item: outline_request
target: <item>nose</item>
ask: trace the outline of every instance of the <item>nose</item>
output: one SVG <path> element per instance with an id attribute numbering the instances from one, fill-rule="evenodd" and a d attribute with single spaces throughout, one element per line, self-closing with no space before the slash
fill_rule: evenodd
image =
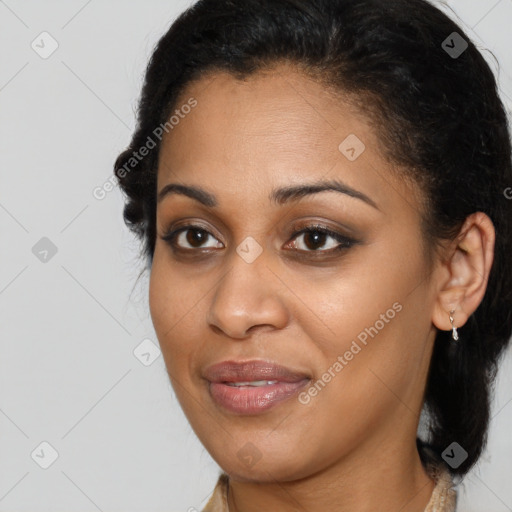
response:
<path id="1" fill-rule="evenodd" d="M 261 254 L 255 261 L 248 263 L 234 251 L 230 262 L 229 269 L 220 280 L 212 297 L 207 319 L 209 326 L 217 332 L 235 339 L 245 339 L 250 332 L 259 329 L 283 329 L 289 321 L 289 313 L 285 301 L 286 287 L 283 282 L 267 264 L 265 253 Z"/>

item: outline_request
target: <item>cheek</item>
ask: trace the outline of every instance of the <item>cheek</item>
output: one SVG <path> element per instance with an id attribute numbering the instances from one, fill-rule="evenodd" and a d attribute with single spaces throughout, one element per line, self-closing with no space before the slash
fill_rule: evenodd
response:
<path id="1" fill-rule="evenodd" d="M 362 297 L 360 307 L 353 303 L 347 310 L 339 311 L 330 324 L 337 334 L 323 343 L 322 350 L 325 358 L 324 373 L 316 377 L 323 381 L 330 380 L 318 394 L 318 405 L 329 417 L 329 423 L 340 425 L 349 439 L 355 438 L 362 433 L 377 427 L 392 416 L 392 411 L 405 415 L 404 419 L 410 420 L 416 407 L 425 372 L 428 367 L 429 353 L 426 349 L 426 335 L 429 330 L 428 321 L 421 321 L 424 304 L 425 291 L 420 287 L 406 297 L 395 289 L 378 288 L 369 294 L 365 302 Z"/>
<path id="2" fill-rule="evenodd" d="M 384 276 L 385 271 L 374 266 L 372 272 L 366 272 L 354 266 L 353 271 L 344 271 L 341 275 L 319 285 L 312 286 L 310 280 L 304 280 L 302 286 L 295 282 L 294 291 L 299 297 L 308 297 L 307 306 L 301 316 L 301 326 L 309 338 L 315 342 L 322 352 L 334 359 L 351 348 L 352 341 L 357 340 L 362 347 L 378 333 L 378 338 L 382 338 L 391 330 L 391 326 L 399 320 L 397 309 L 402 309 L 398 303 L 401 296 L 399 275 Z M 374 279 L 378 272 L 379 280 Z"/>
<path id="3" fill-rule="evenodd" d="M 204 309 L 208 299 L 207 292 L 211 286 L 204 285 L 192 277 L 188 276 L 176 266 L 166 262 L 165 249 L 160 253 L 156 251 L 149 280 L 149 305 L 152 322 L 157 336 L 166 366 L 171 378 L 175 377 L 181 382 L 188 382 L 192 376 L 191 364 L 199 358 L 201 352 L 204 348 L 202 344 L 204 339 L 204 326 L 198 322 L 198 318 L 204 318 L 206 313 Z"/>
<path id="4" fill-rule="evenodd" d="M 177 267 L 169 263 L 165 248 L 161 248 L 157 242 L 149 282 L 149 307 L 156 333 L 162 343 L 172 336 L 180 327 L 180 323 L 187 320 L 187 314 L 191 313 L 196 302 L 197 287 L 193 285 L 192 281 L 184 279 Z"/>
<path id="5" fill-rule="evenodd" d="M 163 341 L 163 333 L 168 329 L 171 324 L 170 312 L 175 311 L 173 294 L 169 285 L 169 276 L 163 272 L 162 265 L 156 251 L 154 258 L 149 281 L 149 304 L 150 312 L 154 328 L 161 344 Z"/>
<path id="6" fill-rule="evenodd" d="M 331 379 L 329 374 L 337 375 L 328 386 L 337 390 L 333 400 L 344 400 L 348 393 L 354 397 L 379 396 L 385 401 L 387 395 L 393 395 L 385 386 L 394 390 L 406 388 L 409 382 L 415 382 L 419 367 L 423 364 L 425 341 L 423 334 L 429 332 L 425 283 L 421 286 L 421 260 L 417 254 L 390 260 L 383 251 L 379 251 L 379 257 L 344 273 L 343 277 L 326 283 L 315 290 L 310 288 L 307 296 L 313 299 L 315 315 L 307 314 L 308 321 L 301 324 L 309 339 L 313 340 L 324 364 L 315 378 Z"/>
<path id="7" fill-rule="evenodd" d="M 193 314 L 193 306 L 197 301 L 187 294 L 187 286 L 170 266 L 166 264 L 156 250 L 149 281 L 149 305 L 152 322 L 166 363 L 179 357 L 183 347 L 188 346 L 180 341 L 190 322 L 190 318 Z"/>

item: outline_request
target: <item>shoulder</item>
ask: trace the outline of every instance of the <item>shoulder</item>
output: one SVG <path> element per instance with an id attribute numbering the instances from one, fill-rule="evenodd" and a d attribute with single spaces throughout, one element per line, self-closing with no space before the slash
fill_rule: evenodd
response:
<path id="1" fill-rule="evenodd" d="M 455 512 L 457 503 L 457 493 L 454 487 L 453 479 L 448 467 L 445 462 L 441 459 L 431 450 L 425 446 L 421 448 L 422 458 L 425 468 L 430 477 L 434 480 L 435 486 L 430 500 L 423 512 Z"/>
<path id="2" fill-rule="evenodd" d="M 223 472 L 219 477 L 219 478 L 210 499 L 201 512 L 229 512 L 227 499 L 228 485 L 228 475 Z"/>

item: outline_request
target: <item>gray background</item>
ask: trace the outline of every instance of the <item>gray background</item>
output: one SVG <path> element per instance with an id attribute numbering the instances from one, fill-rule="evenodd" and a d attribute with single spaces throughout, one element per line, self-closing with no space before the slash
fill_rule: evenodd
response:
<path id="1" fill-rule="evenodd" d="M 170 386 L 151 322 L 146 298 L 147 279 L 135 280 L 144 263 L 138 259 L 138 245 L 121 220 L 123 200 L 117 187 L 99 201 L 92 191 L 111 177 L 114 158 L 127 145 L 134 126 L 134 111 L 146 62 L 156 41 L 189 2 L 174 0 L 123 1 L 119 0 L 71 0 L 65 1 L 0 0 L 0 259 L 0 511 L 185 511 L 192 507 L 200 510 L 214 487 L 219 469 L 189 427 Z M 500 371 L 488 449 L 478 466 L 463 482 L 459 512 L 512 512 L 512 358 L 509 352 Z M 512 108 L 512 61 L 511 42 L 512 0 L 453 0 L 443 3 L 454 10 L 478 46 L 492 50 L 501 64 L 499 75 L 504 101 Z M 59 456 L 53 462 L 52 449 L 40 443 L 49 443 Z M 53 44 L 59 47 L 48 57 Z"/>

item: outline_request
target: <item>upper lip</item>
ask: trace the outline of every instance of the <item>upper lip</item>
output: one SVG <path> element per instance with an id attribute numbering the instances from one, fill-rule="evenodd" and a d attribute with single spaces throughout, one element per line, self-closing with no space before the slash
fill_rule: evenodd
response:
<path id="1" fill-rule="evenodd" d="M 290 369 L 281 365 L 267 361 L 258 360 L 240 361 L 224 361 L 220 363 L 209 366 L 204 372 L 204 377 L 211 382 L 247 382 L 265 380 L 276 380 L 282 382 L 298 382 L 310 377 L 302 372 Z"/>

